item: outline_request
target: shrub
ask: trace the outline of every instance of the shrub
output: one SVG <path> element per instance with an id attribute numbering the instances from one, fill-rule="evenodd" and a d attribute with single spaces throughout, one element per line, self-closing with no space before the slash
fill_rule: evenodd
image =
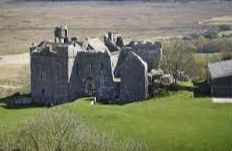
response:
<path id="1" fill-rule="evenodd" d="M 197 48 L 197 52 L 204 53 L 210 53 L 219 52 L 228 51 L 232 51 L 232 39 L 228 38 L 216 38 L 218 39 L 208 40 L 207 42 L 200 44 L 196 46 Z"/>
<path id="2" fill-rule="evenodd" d="M 232 59 L 232 52 L 223 52 L 221 56 L 221 59 L 224 60 L 228 60 Z"/>
<path id="3" fill-rule="evenodd" d="M 222 31 L 227 31 L 231 30 L 231 26 L 229 25 L 222 24 L 224 25 L 219 25 L 219 30 Z"/>
<path id="4" fill-rule="evenodd" d="M 204 33 L 204 37 L 210 39 L 218 38 L 218 32 L 214 30 L 208 30 L 208 31 Z"/>
<path id="5" fill-rule="evenodd" d="M 159 97 L 165 97 L 170 95 L 171 94 L 169 90 L 166 89 L 169 89 L 169 86 L 168 88 L 164 89 L 166 88 L 160 89 L 158 89 L 158 92 L 156 96 Z"/>
<path id="6" fill-rule="evenodd" d="M 79 117 L 75 114 L 69 111 L 63 109 L 55 108 L 46 109 L 41 113 L 35 116 L 27 118 L 23 123 L 21 127 L 14 131 L 8 131 L 1 134 L 0 141 L 0 150 L 9 151 L 7 150 L 28 151 L 67 151 L 107 151 L 111 150 L 114 151 L 118 150 L 122 151 L 126 150 L 130 151 L 149 150 L 149 149 L 145 143 L 131 139 L 127 142 L 119 141 L 115 141 L 115 137 L 111 134 L 107 134 L 101 133 L 94 128 L 88 128 Z"/>
<path id="7" fill-rule="evenodd" d="M 0 125 L 0 151 L 16 151 L 17 149 L 17 143 L 16 138 L 18 135 L 18 131 L 19 133 L 18 129 L 14 129 L 10 127 L 7 127 L 3 125 Z"/>
<path id="8" fill-rule="evenodd" d="M 196 33 L 192 33 L 191 35 L 190 33 L 190 37 L 192 37 L 193 39 L 197 39 L 201 36 L 200 35 Z"/>

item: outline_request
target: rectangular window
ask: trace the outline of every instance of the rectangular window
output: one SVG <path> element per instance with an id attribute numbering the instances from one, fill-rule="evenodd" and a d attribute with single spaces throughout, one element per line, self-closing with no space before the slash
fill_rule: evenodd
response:
<path id="1" fill-rule="evenodd" d="M 45 94 L 45 90 L 43 88 L 42 90 L 42 94 Z"/>
<path id="2" fill-rule="evenodd" d="M 40 75 L 40 79 L 43 81 L 47 80 L 46 79 L 46 72 L 44 71 L 42 71 Z"/>

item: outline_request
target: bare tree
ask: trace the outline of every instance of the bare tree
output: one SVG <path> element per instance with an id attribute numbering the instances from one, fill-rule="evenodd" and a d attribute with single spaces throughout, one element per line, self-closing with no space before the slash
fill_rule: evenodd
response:
<path id="1" fill-rule="evenodd" d="M 179 39 L 173 39 L 165 42 L 164 43 L 164 47 L 163 54 L 161 62 L 161 67 L 166 71 L 173 75 L 175 82 L 176 83 L 179 76 L 182 73 L 186 74 L 190 71 L 194 64 L 194 47 L 190 44 L 189 43 Z"/>

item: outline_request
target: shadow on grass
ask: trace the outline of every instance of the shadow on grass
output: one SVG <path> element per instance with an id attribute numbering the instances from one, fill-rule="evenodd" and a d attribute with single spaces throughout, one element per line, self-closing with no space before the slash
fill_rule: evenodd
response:
<path id="1" fill-rule="evenodd" d="M 194 97 L 199 97 L 197 98 L 202 97 L 208 97 L 212 96 L 210 94 L 210 86 L 208 84 L 206 80 L 202 81 L 193 81 L 194 89 Z"/>
<path id="2" fill-rule="evenodd" d="M 178 84 L 174 84 L 169 86 L 160 88 L 160 89 L 157 94 L 151 95 L 146 99 L 142 100 L 125 102 L 121 102 L 120 100 L 116 101 L 111 101 L 110 103 L 107 99 L 107 101 L 101 101 L 97 102 L 97 104 L 104 105 L 114 105 L 112 104 L 119 105 L 126 105 L 132 103 L 139 102 L 148 101 L 153 98 L 156 98 L 167 97 L 173 94 L 173 92 L 182 91 L 190 91 L 194 93 L 194 97 L 208 97 L 208 88 L 209 87 L 205 86 L 205 82 L 201 83 L 194 83 L 193 82 L 194 86 L 187 86 Z M 31 108 L 35 108 L 50 107 L 57 106 L 68 103 L 72 102 L 78 99 L 79 98 L 75 99 L 59 104 L 49 104 L 45 105 L 37 104 L 33 104 L 31 100 L 31 95 L 30 93 L 26 94 L 15 93 L 14 95 L 8 96 L 4 98 L 0 98 L 0 106 L 1 106 L 7 109 L 16 109 Z M 80 98 L 84 101 L 86 101 L 92 104 L 92 101 L 97 98 L 89 96 L 91 97 L 86 97 Z M 202 90 L 205 90 L 206 88 L 206 93 Z"/>
<path id="3" fill-rule="evenodd" d="M 0 106 L 6 109 L 25 109 L 29 108 L 27 109 L 32 108 L 40 108 L 45 107 L 40 105 L 35 104 L 27 105 L 11 105 L 3 104 L 1 105 Z"/>
<path id="4" fill-rule="evenodd" d="M 130 104 L 143 102 L 145 101 L 149 101 L 150 99 L 157 98 L 162 98 L 171 96 L 174 93 L 180 91 L 187 91 L 194 92 L 194 87 L 192 86 L 188 86 L 176 84 L 173 84 L 169 86 L 162 86 L 158 88 L 157 87 L 155 93 L 153 89 L 153 91 L 149 91 L 149 95 L 146 99 L 134 101 L 123 102 L 119 100 L 109 102 L 109 100 L 102 100 L 97 102 L 97 104 L 104 105 L 126 105 Z M 88 97 L 83 101 L 89 101 L 89 102 L 93 101 L 93 98 L 95 97 Z"/>
<path id="5" fill-rule="evenodd" d="M 183 85 L 176 83 L 178 84 L 173 84 L 166 88 L 167 90 L 172 91 L 189 91 L 193 92 L 194 90 L 194 86 L 189 86 Z"/>
<path id="6" fill-rule="evenodd" d="M 184 91 L 182 90 L 186 91 L 190 91 L 193 92 L 195 98 L 204 97 L 208 97 L 212 96 L 210 94 L 210 87 L 207 82 L 208 81 L 204 80 L 202 81 L 192 81 L 193 85 L 194 86 L 188 86 L 177 84 L 178 85 L 174 86 L 174 90 L 172 87 L 170 90 L 171 91 L 180 91 L 178 90 Z"/>
<path id="7" fill-rule="evenodd" d="M 43 107 L 42 105 L 34 104 L 32 104 L 31 100 L 31 96 L 28 92 L 28 94 L 24 94 L 16 93 L 15 94 L 2 98 L 0 98 L 0 102 L 2 107 L 6 109 L 17 109 L 32 108 L 36 108 Z"/>

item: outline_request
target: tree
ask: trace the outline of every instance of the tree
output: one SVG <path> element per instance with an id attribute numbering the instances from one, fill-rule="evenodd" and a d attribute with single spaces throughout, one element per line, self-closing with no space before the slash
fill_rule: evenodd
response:
<path id="1" fill-rule="evenodd" d="M 197 38 L 196 39 L 194 42 L 195 47 L 201 47 L 207 43 L 208 41 L 208 39 L 204 38 L 206 37 L 200 36 Z"/>
<path id="2" fill-rule="evenodd" d="M 188 74 L 188 72 L 190 72 L 194 64 L 194 52 L 195 48 L 189 43 L 179 39 L 174 39 L 164 42 L 163 57 L 162 55 L 161 66 L 163 70 L 173 75 L 176 84 L 178 78 L 181 73 Z"/>
<path id="3" fill-rule="evenodd" d="M 208 62 L 204 57 L 201 57 L 197 56 L 196 55 L 195 60 L 193 64 L 193 67 L 191 67 L 191 71 L 187 72 L 190 74 L 191 74 L 191 79 L 197 81 L 201 81 L 205 79 L 206 77 L 206 69 Z"/>

